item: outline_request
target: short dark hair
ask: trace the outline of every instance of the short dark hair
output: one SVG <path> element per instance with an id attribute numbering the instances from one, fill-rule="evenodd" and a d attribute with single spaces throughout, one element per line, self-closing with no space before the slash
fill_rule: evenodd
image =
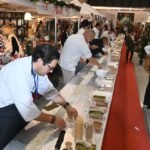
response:
<path id="1" fill-rule="evenodd" d="M 82 28 L 87 27 L 91 25 L 91 22 L 90 22 L 86 19 L 82 21 L 80 25 L 80 28 L 84 27 Z"/>
<path id="2" fill-rule="evenodd" d="M 44 65 L 51 62 L 51 61 L 55 59 L 59 60 L 59 54 L 56 49 L 48 44 L 44 44 L 40 45 L 36 46 L 37 47 L 33 50 L 32 57 L 32 61 L 35 62 L 40 58 L 44 61 L 43 62 Z"/>
<path id="3" fill-rule="evenodd" d="M 94 26 L 98 27 L 96 26 L 101 26 L 101 23 L 95 23 L 97 24 Z"/>

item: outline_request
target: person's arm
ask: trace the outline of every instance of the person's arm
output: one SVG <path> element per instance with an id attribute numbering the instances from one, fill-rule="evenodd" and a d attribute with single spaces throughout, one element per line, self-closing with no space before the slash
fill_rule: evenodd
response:
<path id="1" fill-rule="evenodd" d="M 66 127 L 66 123 L 65 123 L 64 119 L 58 116 L 47 114 L 43 112 L 41 112 L 41 113 L 35 120 L 44 122 L 48 122 L 55 125 L 57 127 L 61 129 L 65 128 Z M 61 105 L 65 109 L 67 113 L 69 118 L 72 119 L 76 119 L 76 118 L 78 115 L 78 113 L 76 109 L 74 108 L 67 102 L 65 100 L 62 96 L 58 94 L 59 95 L 55 96 L 56 97 L 52 99 L 54 103 Z"/>
<path id="2" fill-rule="evenodd" d="M 57 127 L 61 129 L 62 129 L 66 127 L 66 123 L 65 122 L 61 117 L 48 114 L 41 112 L 41 113 L 35 120 L 43 122 L 49 122 L 47 123 L 53 124 Z"/>
<path id="3" fill-rule="evenodd" d="M 96 45 L 89 45 L 89 48 L 92 50 L 96 50 L 94 49 L 100 48 Z"/>
<path id="4" fill-rule="evenodd" d="M 65 100 L 58 92 L 53 86 L 49 80 L 47 76 L 44 78 L 45 77 L 40 77 L 40 80 L 38 81 L 42 81 L 39 84 L 41 88 L 39 88 L 39 93 L 44 96 L 45 99 L 46 97 L 46 100 L 50 100 L 59 105 L 63 106 L 66 110 L 69 117 L 70 118 L 74 118 L 72 117 L 76 118 L 78 114 L 76 110 L 75 108 L 74 110 L 74 108 L 70 106 L 70 104 L 65 101 Z M 39 116 L 34 120 L 36 120 L 44 122 L 48 122 L 53 124 L 57 127 L 61 129 L 65 127 L 66 125 L 66 124 L 63 118 L 62 118 L 58 116 L 47 114 L 43 112 L 41 112 Z M 46 92 L 45 92 L 48 87 L 49 90 Z M 43 88 L 47 87 L 46 88 L 46 89 Z"/>
<path id="5" fill-rule="evenodd" d="M 69 118 L 72 119 L 76 119 L 78 115 L 78 113 L 76 109 L 71 106 L 68 102 L 66 102 L 64 98 L 60 95 L 60 94 L 56 96 L 53 100 L 53 102 L 55 102 L 57 104 L 61 105 L 61 106 L 65 108 L 63 109 L 65 109 L 67 113 Z"/>
<path id="6" fill-rule="evenodd" d="M 95 58 L 91 57 L 87 59 L 89 60 L 89 62 L 94 65 L 97 65 L 99 67 L 97 68 L 102 68 L 101 64 L 99 64 L 99 63 Z"/>

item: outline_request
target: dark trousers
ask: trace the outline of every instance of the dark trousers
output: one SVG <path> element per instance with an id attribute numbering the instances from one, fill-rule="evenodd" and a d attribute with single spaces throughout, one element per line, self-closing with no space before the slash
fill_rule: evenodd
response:
<path id="1" fill-rule="evenodd" d="M 20 130 L 24 128 L 27 123 L 27 122 L 24 121 L 24 120 L 18 111 L 15 105 L 13 104 L 8 106 L 7 106 L 3 108 L 0 108 L 0 150 L 1 150 L 15 137 Z"/>
<path id="2" fill-rule="evenodd" d="M 128 58 L 130 63 L 131 62 L 132 62 L 133 55 L 134 51 L 131 51 L 127 49 L 126 52 L 126 63 L 128 63 Z M 130 59 L 129 57 L 130 54 Z"/>
<path id="3" fill-rule="evenodd" d="M 149 76 L 149 81 L 145 92 L 144 101 L 144 105 L 147 105 L 148 109 L 150 109 L 150 78 Z"/>
<path id="4" fill-rule="evenodd" d="M 77 67 L 76 65 L 75 75 L 79 74 L 77 73 L 79 72 L 85 67 L 86 63 L 80 63 L 79 61 Z"/>

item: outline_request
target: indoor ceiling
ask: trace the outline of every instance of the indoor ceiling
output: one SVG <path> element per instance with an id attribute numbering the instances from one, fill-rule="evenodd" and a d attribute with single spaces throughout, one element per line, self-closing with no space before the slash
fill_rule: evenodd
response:
<path id="1" fill-rule="evenodd" d="M 105 6 L 109 7 L 107 6 L 114 7 L 137 7 L 142 8 L 140 7 L 146 8 L 144 7 L 149 8 L 150 8 L 150 0 L 87 0 L 87 3 L 93 6 Z"/>

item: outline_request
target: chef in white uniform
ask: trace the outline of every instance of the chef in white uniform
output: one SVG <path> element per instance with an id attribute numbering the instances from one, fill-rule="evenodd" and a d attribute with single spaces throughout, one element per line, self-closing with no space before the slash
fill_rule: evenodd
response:
<path id="1" fill-rule="evenodd" d="M 35 104 L 33 100 L 32 94 L 33 92 L 38 93 L 44 96 L 47 100 L 51 100 L 56 103 L 64 107 L 67 113 L 70 118 L 77 117 L 77 112 L 75 108 L 71 107 L 69 103 L 65 101 L 63 97 L 57 91 L 49 80 L 47 76 L 47 72 L 52 72 L 58 63 L 59 55 L 55 49 L 49 45 L 42 45 L 37 47 L 33 52 L 32 56 L 18 59 L 11 62 L 5 66 L 0 70 L 0 90 L 1 88 L 0 97 L 0 134 L 1 132 L 0 141 L 0 149 L 3 149 L 14 136 L 30 121 L 34 119 L 39 121 L 46 122 L 53 124 L 57 127 L 61 129 L 66 127 L 65 121 L 60 117 L 44 113 L 39 110 Z"/>

